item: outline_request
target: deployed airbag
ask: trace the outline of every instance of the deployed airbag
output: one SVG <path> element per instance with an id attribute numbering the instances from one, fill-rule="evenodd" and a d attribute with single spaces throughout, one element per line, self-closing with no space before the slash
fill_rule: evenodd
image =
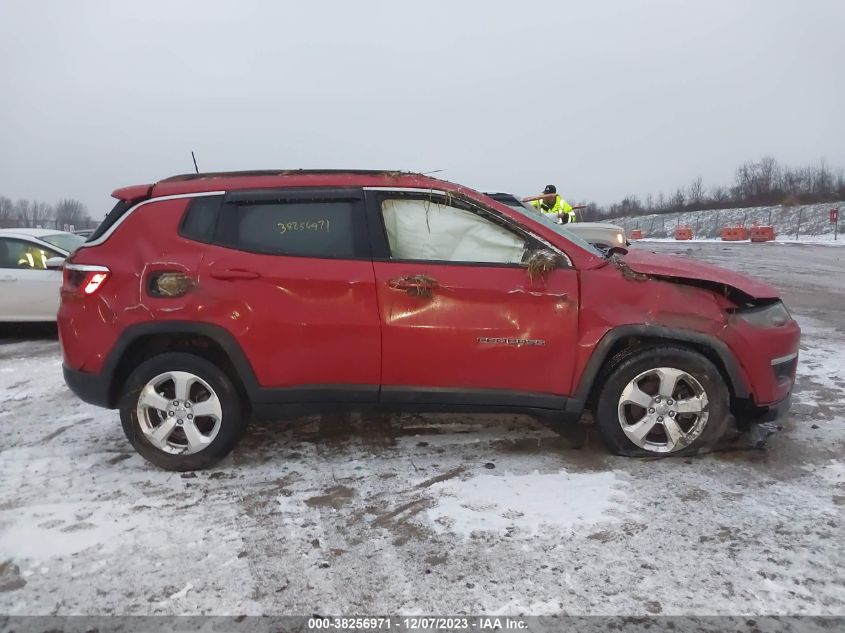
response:
<path id="1" fill-rule="evenodd" d="M 526 247 L 525 240 L 512 232 L 472 212 L 428 200 L 410 199 L 391 199 L 382 202 L 382 212 L 393 259 L 516 264 L 521 263 Z"/>

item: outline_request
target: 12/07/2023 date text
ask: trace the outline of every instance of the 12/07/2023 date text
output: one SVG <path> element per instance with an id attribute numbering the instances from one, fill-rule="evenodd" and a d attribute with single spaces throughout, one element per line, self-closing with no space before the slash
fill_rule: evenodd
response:
<path id="1" fill-rule="evenodd" d="M 454 617 L 432 616 L 415 616 L 411 617 L 314 617 L 308 619 L 308 630 L 313 631 L 325 630 L 336 631 L 396 630 L 421 631 L 465 631 L 527 630 L 527 624 L 523 619 L 504 617 L 472 617 L 460 616 Z"/>

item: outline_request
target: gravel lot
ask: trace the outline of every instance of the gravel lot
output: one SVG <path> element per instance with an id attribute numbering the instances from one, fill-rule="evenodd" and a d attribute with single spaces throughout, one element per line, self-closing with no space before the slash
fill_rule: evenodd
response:
<path id="1" fill-rule="evenodd" d="M 78 402 L 63 385 L 59 347 L 53 332 L 30 330 L 2 339 L 0 358 L 0 614 L 256 614 L 365 613 L 606 614 L 794 614 L 845 615 L 845 461 L 845 247 L 693 243 L 640 243 L 636 247 L 675 252 L 760 276 L 777 285 L 805 332 L 793 409 L 760 451 L 743 437 L 712 454 L 691 459 L 631 460 L 607 454 L 588 422 L 559 429 L 522 416 L 406 415 L 395 417 L 325 416 L 253 426 L 236 453 L 211 471 L 183 475 L 159 471 L 136 456 L 122 434 L 116 414 Z"/>

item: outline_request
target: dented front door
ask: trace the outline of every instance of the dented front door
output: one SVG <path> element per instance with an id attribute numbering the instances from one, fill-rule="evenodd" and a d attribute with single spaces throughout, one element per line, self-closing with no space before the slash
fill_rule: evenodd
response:
<path id="1" fill-rule="evenodd" d="M 534 238 L 492 211 L 441 192 L 387 191 L 366 192 L 377 293 L 382 327 L 382 401 L 405 402 L 500 404 L 557 406 L 570 385 L 577 329 L 578 301 L 577 273 L 572 268 L 559 268 L 530 277 L 524 263 L 538 246 Z M 542 397 L 527 402 L 527 394 L 546 394 L 551 398 L 543 404 Z"/>
<path id="2" fill-rule="evenodd" d="M 523 268 L 494 267 L 424 263 L 375 262 L 376 283 L 382 322 L 382 373 L 383 393 L 390 392 L 384 387 L 397 386 L 475 390 L 496 389 L 564 395 L 571 380 L 577 328 L 578 288 L 575 270 L 556 269 L 541 279 L 531 280 Z"/>

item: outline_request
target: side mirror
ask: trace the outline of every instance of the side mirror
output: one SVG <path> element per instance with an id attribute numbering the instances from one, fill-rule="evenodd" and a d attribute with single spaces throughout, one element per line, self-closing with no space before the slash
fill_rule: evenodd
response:
<path id="1" fill-rule="evenodd" d="M 45 263 L 47 270 L 60 270 L 64 267 L 65 257 L 56 256 L 47 259 Z"/>
<path id="2" fill-rule="evenodd" d="M 530 256 L 527 262 L 527 273 L 530 279 L 541 278 L 547 274 L 552 270 L 562 267 L 564 260 L 561 255 L 550 250 L 535 250 Z"/>

